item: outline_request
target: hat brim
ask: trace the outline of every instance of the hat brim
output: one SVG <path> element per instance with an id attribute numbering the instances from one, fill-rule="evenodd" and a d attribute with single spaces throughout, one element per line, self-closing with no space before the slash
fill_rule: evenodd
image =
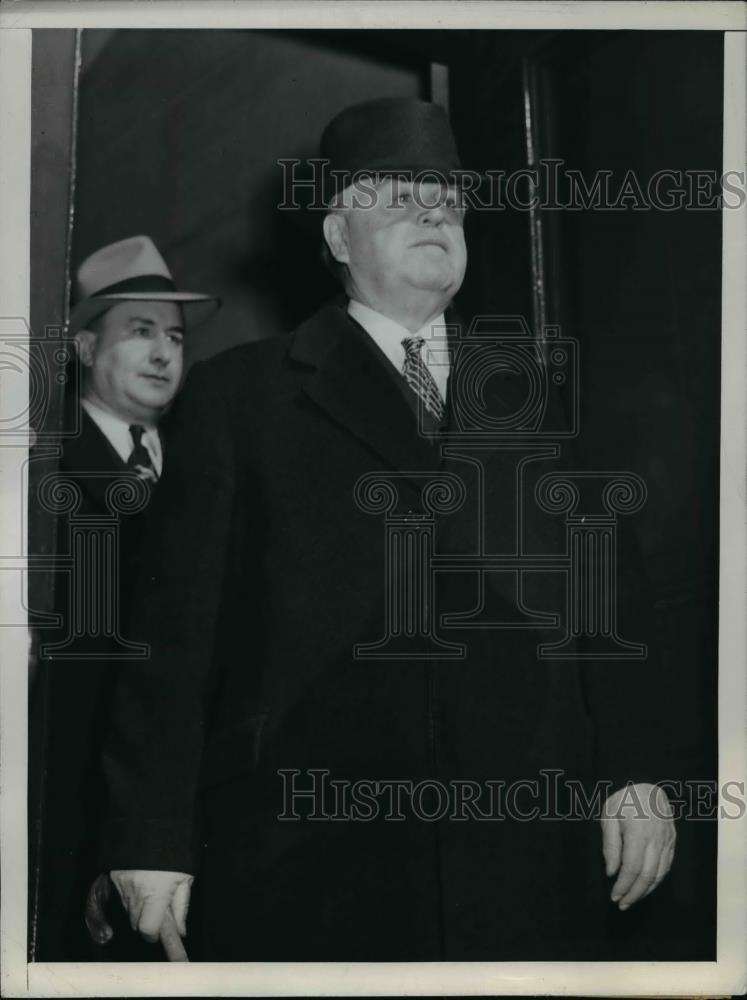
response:
<path id="1" fill-rule="evenodd" d="M 86 326 L 91 320 L 100 315 L 112 306 L 125 301 L 162 301 L 179 303 L 184 308 L 185 322 L 190 328 L 200 325 L 221 306 L 221 298 L 198 293 L 179 291 L 137 292 L 133 291 L 91 297 L 80 302 L 71 310 L 67 330 L 70 337 Z"/>

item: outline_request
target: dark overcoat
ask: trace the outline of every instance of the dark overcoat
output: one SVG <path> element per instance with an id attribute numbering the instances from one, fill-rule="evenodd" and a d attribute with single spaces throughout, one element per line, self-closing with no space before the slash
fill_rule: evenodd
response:
<path id="1" fill-rule="evenodd" d="M 585 782 L 654 779 L 664 764 L 655 740 L 654 709 L 639 693 L 649 665 L 548 661 L 537 657 L 538 641 L 559 638 L 559 630 L 512 628 L 528 608 L 551 615 L 563 610 L 563 573 L 529 573 L 518 611 L 515 570 L 490 573 L 484 589 L 474 568 L 437 572 L 427 616 L 480 611 L 483 628 L 449 627 L 440 640 L 465 645 L 465 656 L 448 658 L 433 633 L 417 633 L 395 658 L 364 656 L 360 646 L 381 640 L 408 574 L 392 571 L 396 543 L 386 543 L 385 509 L 365 487 L 374 473 L 394 484 L 389 514 L 418 522 L 433 511 L 423 483 L 447 473 L 461 482 L 461 506 L 433 514 L 433 550 L 440 555 L 516 551 L 517 498 L 516 452 L 488 448 L 446 458 L 418 429 L 415 398 L 340 303 L 331 303 L 289 336 L 241 346 L 195 367 L 170 419 L 167 466 L 155 498 L 130 633 L 151 646 L 151 659 L 122 671 L 105 762 L 112 802 L 101 857 L 108 868 L 161 869 L 196 873 L 192 929 L 194 956 L 217 960 L 506 960 L 592 957 L 606 889 L 597 823 L 558 821 L 565 795 L 540 769 Z M 550 515 L 522 519 L 523 547 L 540 556 L 563 550 L 563 527 Z M 508 785 L 533 781 L 506 807 L 481 798 L 477 810 L 442 809 L 442 796 Z M 511 376 L 505 373 L 486 390 L 482 404 L 500 414 L 516 408 Z M 522 503 L 531 508 L 532 480 L 558 463 L 529 462 Z M 356 786 L 357 813 L 343 797 Z"/>
<path id="2" fill-rule="evenodd" d="M 75 502 L 59 519 L 57 551 L 62 569 L 55 575 L 55 610 L 61 621 L 60 627 L 42 632 L 41 682 L 46 686 L 46 699 L 34 698 L 32 713 L 45 712 L 42 791 L 42 808 L 37 959 L 48 961 L 75 961 L 121 957 L 120 943 L 124 945 L 127 957 L 141 959 L 147 954 L 119 934 L 116 946 L 97 956 L 83 924 L 86 894 L 97 873 L 97 844 L 104 799 L 101 754 L 108 723 L 108 711 L 119 663 L 111 654 L 123 652 L 116 639 L 126 639 L 123 628 L 139 560 L 141 542 L 150 488 L 140 483 L 93 420 L 76 402 L 66 411 L 66 426 L 79 432 L 64 439 L 56 482 L 61 493 L 72 487 Z M 85 540 L 91 541 L 102 519 L 116 524 L 118 564 L 108 562 L 108 570 L 92 573 L 86 586 L 81 571 L 87 558 Z M 101 616 L 112 612 L 120 636 L 105 636 Z M 78 548 L 78 566 L 75 579 L 62 567 Z M 131 503 L 120 509 L 110 497 L 119 490 L 120 498 L 131 491 Z M 99 623 L 91 623 L 89 616 L 95 605 Z M 77 543 L 72 530 L 74 522 L 80 530 Z M 77 603 L 76 593 L 85 592 L 83 603 Z M 113 906 L 112 919 L 120 917 Z"/>

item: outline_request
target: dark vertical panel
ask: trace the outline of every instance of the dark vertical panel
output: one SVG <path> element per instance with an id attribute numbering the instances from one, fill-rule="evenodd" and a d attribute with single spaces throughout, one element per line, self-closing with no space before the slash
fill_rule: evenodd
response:
<path id="1" fill-rule="evenodd" d="M 31 153 L 31 216 L 30 221 L 32 354 L 36 379 L 32 380 L 31 421 L 40 443 L 32 454 L 29 488 L 29 538 L 35 554 L 45 556 L 54 552 L 55 525 L 53 516 L 34 501 L 40 478 L 55 467 L 54 454 L 50 441 L 61 427 L 65 368 L 61 351 L 69 297 L 69 258 L 74 160 L 77 36 L 74 30 L 35 29 L 32 36 Z M 43 612 L 51 607 L 54 577 L 50 571 L 30 574 L 29 601 L 33 611 Z"/>
<path id="2" fill-rule="evenodd" d="M 647 504 L 633 520 L 657 602 L 661 667 L 670 683 L 661 718 L 676 719 L 691 748 L 691 760 L 681 762 L 685 776 L 714 781 L 717 755 L 718 581 L 721 282 L 721 216 L 716 207 L 706 211 L 687 204 L 667 211 L 655 207 L 612 211 L 602 208 L 557 212 L 559 279 L 563 290 L 565 332 L 579 339 L 581 350 L 581 433 L 577 453 L 585 466 L 631 470 L 642 476 L 648 487 Z M 610 171 L 610 199 L 613 203 L 629 170 L 646 196 L 648 179 L 662 169 L 681 173 L 686 190 L 688 172 L 709 170 L 720 176 L 722 151 L 723 37 L 717 32 L 589 32 L 571 40 L 553 39 L 542 54 L 557 111 L 548 154 L 563 158 L 565 168 L 577 168 L 589 184 L 598 172 Z M 629 914 L 610 913 L 610 932 L 620 958 L 688 960 L 715 958 L 715 823 L 680 823 L 677 862 L 654 903 L 641 905 Z"/>
<path id="3" fill-rule="evenodd" d="M 530 200 L 528 212 L 532 285 L 532 326 L 536 337 L 541 334 L 548 322 L 548 283 L 546 269 L 546 246 L 541 208 Z M 525 142 L 527 167 L 532 171 L 539 172 L 539 163 L 542 153 L 540 120 L 546 92 L 542 93 L 541 66 L 534 60 L 526 57 L 522 63 L 522 76 Z"/>
<path id="4" fill-rule="evenodd" d="M 57 449 L 46 442 L 61 428 L 63 383 L 57 376 L 63 376 L 65 366 L 60 360 L 61 341 L 67 315 L 69 238 L 74 149 L 77 39 L 75 30 L 34 29 L 32 37 L 31 152 L 31 312 L 33 372 L 38 378 L 32 380 L 31 421 L 40 442 L 32 452 L 29 473 L 28 541 L 30 554 L 47 557 L 55 554 L 56 518 L 36 501 L 40 478 L 57 468 Z M 35 678 L 32 673 L 31 709 L 29 724 L 29 959 L 35 959 L 37 911 L 39 886 L 38 853 L 43 829 L 42 798 L 46 696 L 45 675 Z M 52 607 L 55 574 L 47 570 L 28 574 L 29 605 L 33 613 L 44 613 Z"/>
<path id="5" fill-rule="evenodd" d="M 462 39 L 450 71 L 450 114 L 464 166 L 472 170 L 497 172 L 503 175 L 475 193 L 478 201 L 487 207 L 475 206 L 467 215 L 465 226 L 469 255 L 469 267 L 458 300 L 459 309 L 468 319 L 480 315 L 520 315 L 531 326 L 533 313 L 531 253 L 527 212 L 513 208 L 505 191 L 506 177 L 526 167 L 526 144 L 522 60 L 537 42 L 531 32 L 474 31 Z M 527 197 L 527 184 L 519 184 L 515 195 L 523 202 Z"/>
<path id="6" fill-rule="evenodd" d="M 718 606 L 718 529 L 720 374 L 721 222 L 718 210 L 606 210 L 602 207 L 581 210 L 549 206 L 532 215 L 505 207 L 495 212 L 474 213 L 469 223 L 471 265 L 462 295 L 465 312 L 543 314 L 537 283 L 541 282 L 546 318 L 580 343 L 581 436 L 575 444 L 577 460 L 587 468 L 636 471 L 648 485 L 647 505 L 632 519 L 658 603 L 659 644 L 671 690 L 661 715 L 679 720 L 693 750 L 684 772 L 709 780 L 715 775 Z M 569 194 L 562 173 L 575 168 L 590 187 L 597 172 L 609 171 L 612 201 L 629 169 L 645 184 L 657 170 L 721 172 L 723 39 L 717 32 L 560 32 L 477 32 L 466 42 L 467 57 L 451 68 L 451 109 L 467 165 L 510 172 L 525 165 L 525 138 L 531 138 L 533 159 L 561 158 L 559 185 L 541 190 L 561 207 Z M 682 825 L 676 868 L 654 897 L 628 914 L 611 914 L 611 958 L 712 959 L 715 945 L 715 828 L 698 823 Z"/>
<path id="7" fill-rule="evenodd" d="M 651 572 L 662 598 L 690 596 L 716 578 L 720 364 L 721 222 L 719 210 L 673 209 L 561 212 L 562 272 L 568 291 L 567 332 L 581 340 L 583 366 L 581 403 L 587 453 L 595 461 L 624 463 L 644 476 L 649 488 L 649 501 L 637 521 Z M 598 170 L 612 171 L 610 187 L 613 197 L 627 171 L 633 171 L 646 192 L 647 179 L 658 171 L 722 170 L 722 37 L 716 32 L 593 32 L 575 48 L 550 57 L 559 116 L 554 153 L 590 180 Z"/>
<path id="8" fill-rule="evenodd" d="M 30 233 L 32 274 L 31 321 L 33 336 L 38 340 L 45 340 L 45 331 L 52 326 L 51 336 L 65 324 L 67 313 L 69 281 L 68 264 L 71 200 L 74 171 L 73 145 L 75 125 L 77 34 L 74 30 L 34 29 L 32 48 L 32 90 L 31 99 L 32 157 Z M 48 405 L 35 430 L 52 433 L 59 428 L 62 385 L 54 380 L 47 388 Z M 52 342 L 44 344 L 51 368 L 55 363 L 53 355 L 57 345 Z"/>

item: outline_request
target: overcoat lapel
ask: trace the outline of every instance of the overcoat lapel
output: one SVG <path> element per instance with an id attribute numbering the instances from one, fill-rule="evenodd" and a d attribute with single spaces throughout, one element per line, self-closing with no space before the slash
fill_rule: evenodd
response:
<path id="1" fill-rule="evenodd" d="M 474 466 L 447 455 L 442 462 L 439 448 L 418 433 L 417 421 L 395 380 L 396 373 L 376 357 L 365 341 L 366 333 L 348 317 L 343 303 L 329 304 L 297 330 L 289 351 L 290 362 L 310 369 L 302 391 L 335 422 L 396 471 L 413 474 L 415 484 L 422 487 L 422 474 L 452 473 L 463 479 L 467 500 L 461 509 L 441 518 L 439 550 L 470 555 L 515 553 L 518 504 L 516 475 L 517 451 L 497 446 L 481 449 L 478 454 L 482 469 L 482 490 Z M 532 553 L 557 554 L 563 545 L 562 526 L 526 507 L 536 502 L 530 492 L 523 497 L 523 515 L 530 513 Z M 486 405 L 491 412 L 504 415 L 518 411 L 524 400 L 519 398 L 524 388 L 510 375 L 490 380 Z M 456 350 L 449 386 L 450 428 L 448 449 L 469 449 L 469 444 L 486 440 L 478 434 L 453 437 L 456 426 L 453 410 L 459 383 L 460 350 Z M 516 578 L 512 572 L 488 573 L 487 578 L 503 600 L 515 606 L 517 597 Z M 541 584 L 537 574 L 532 574 L 533 583 L 546 593 L 542 609 L 557 605 L 560 574 L 543 572 Z M 457 319 L 449 317 L 450 329 Z M 459 344 L 454 330 L 453 346 Z"/>
<path id="2" fill-rule="evenodd" d="M 432 473 L 438 469 L 438 453 L 429 440 L 418 433 L 417 421 L 396 381 L 396 372 L 388 370 L 387 360 L 380 360 L 365 341 L 367 334 L 349 318 L 341 304 L 335 303 L 323 309 L 297 330 L 289 355 L 292 362 L 306 366 L 311 370 L 302 387 L 305 394 L 333 420 L 355 437 L 393 469 L 407 473 Z"/>

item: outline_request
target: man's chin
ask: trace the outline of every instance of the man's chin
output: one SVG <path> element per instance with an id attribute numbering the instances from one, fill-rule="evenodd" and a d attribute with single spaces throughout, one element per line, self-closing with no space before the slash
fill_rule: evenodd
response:
<path id="1" fill-rule="evenodd" d="M 136 396 L 131 397 L 131 402 L 144 412 L 150 414 L 149 420 L 156 421 L 169 405 L 175 396 L 175 392 L 171 391 L 167 392 L 163 391 L 154 390 L 150 392 L 141 392 Z"/>
<path id="2" fill-rule="evenodd" d="M 453 272 L 444 273 L 444 270 L 419 271 L 411 276 L 409 284 L 422 292 L 431 292 L 435 295 L 443 296 L 447 301 L 454 296 L 461 286 L 461 281 L 456 278 Z"/>

